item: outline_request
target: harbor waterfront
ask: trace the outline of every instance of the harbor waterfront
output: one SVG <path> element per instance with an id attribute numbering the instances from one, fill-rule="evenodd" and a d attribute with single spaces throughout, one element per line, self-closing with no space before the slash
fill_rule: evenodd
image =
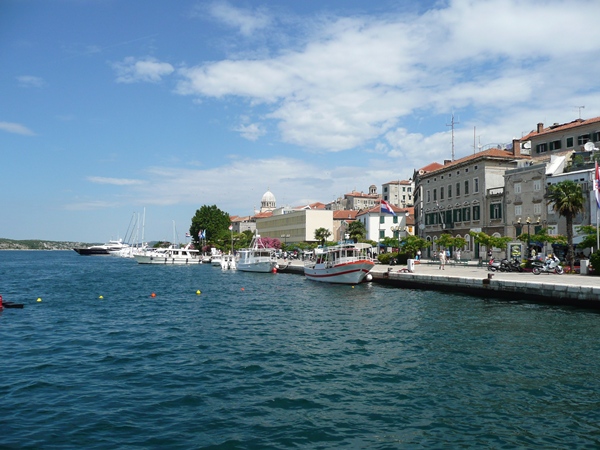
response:
<path id="1" fill-rule="evenodd" d="M 517 297 L 532 301 L 561 305 L 571 305 L 589 308 L 600 308 L 600 277 L 579 274 L 567 275 L 544 274 L 536 275 L 529 272 L 489 272 L 485 263 L 481 266 L 474 261 L 470 263 L 447 263 L 443 271 L 439 270 L 440 265 L 432 261 L 426 261 L 422 264 L 416 264 L 413 272 L 404 271 L 405 266 L 392 266 L 377 264 L 370 272 L 374 282 L 402 288 L 408 288 L 456 292 L 477 296 L 513 299 Z M 283 270 L 292 273 L 303 274 L 303 265 L 297 261 L 282 263 Z"/>
<path id="2" fill-rule="evenodd" d="M 24 309 L 6 309 L 0 313 L 0 338 L 3 342 L 0 393 L 0 448 L 173 449 L 391 448 L 599 448 L 600 436 L 600 387 L 596 381 L 600 366 L 600 330 L 597 310 L 531 303 L 528 295 L 513 291 L 510 300 L 427 289 L 399 288 L 377 282 L 348 286 L 313 282 L 292 273 L 254 273 L 225 270 L 209 265 L 140 265 L 129 259 L 106 256 L 82 257 L 71 251 L 0 251 L 0 294 L 6 300 L 25 304 Z M 450 279 L 455 271 L 482 280 L 488 277 L 485 268 L 447 267 L 443 276 Z M 440 276 L 437 267 L 422 264 L 410 276 Z M 544 281 L 588 280 L 594 277 L 540 275 Z M 374 274 L 383 279 L 388 267 L 377 265 Z M 492 283 L 512 274 L 495 274 Z M 528 279 L 529 274 L 513 274 L 515 279 Z"/>

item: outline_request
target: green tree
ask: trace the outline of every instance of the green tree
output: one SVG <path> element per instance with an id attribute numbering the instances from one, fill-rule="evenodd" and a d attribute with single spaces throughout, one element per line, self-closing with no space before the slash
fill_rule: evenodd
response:
<path id="1" fill-rule="evenodd" d="M 580 226 L 576 228 L 577 232 L 584 235 L 583 240 L 577 245 L 581 248 L 595 248 L 597 245 L 597 231 L 596 226 L 590 225 L 583 225 L 585 226 Z"/>
<path id="2" fill-rule="evenodd" d="M 363 223 L 359 220 L 355 220 L 348 225 L 348 233 L 351 239 L 353 239 L 355 243 L 363 240 L 366 236 L 366 229 Z"/>
<path id="3" fill-rule="evenodd" d="M 222 211 L 215 205 L 210 206 L 204 205 L 199 209 L 197 210 L 191 221 L 190 233 L 196 244 L 199 241 L 198 234 L 200 230 L 204 230 L 206 235 L 206 240 L 211 243 L 221 243 L 226 239 L 231 239 L 228 228 L 230 224 L 230 217 L 228 213 Z"/>
<path id="4" fill-rule="evenodd" d="M 403 253 L 407 254 L 409 259 L 413 259 L 416 255 L 418 250 L 427 248 L 427 247 L 431 246 L 431 242 L 414 235 L 407 235 L 401 239 L 400 244 Z"/>
<path id="5" fill-rule="evenodd" d="M 319 227 L 321 228 L 316 229 L 314 233 L 315 240 L 317 240 L 322 245 L 324 245 L 326 241 L 331 235 L 333 233 L 327 229 L 323 227 Z"/>
<path id="6" fill-rule="evenodd" d="M 547 194 L 548 204 L 552 204 L 554 211 L 566 218 L 567 238 L 567 262 L 573 272 L 574 261 L 573 240 L 573 220 L 576 215 L 584 211 L 584 199 L 581 187 L 579 184 L 571 180 L 565 180 L 548 187 Z"/>
<path id="7" fill-rule="evenodd" d="M 512 238 L 508 237 L 497 237 L 488 235 L 483 232 L 476 232 L 472 231 L 468 233 L 473 236 L 476 244 L 482 245 L 489 249 L 494 248 L 498 248 L 505 249 Z"/>

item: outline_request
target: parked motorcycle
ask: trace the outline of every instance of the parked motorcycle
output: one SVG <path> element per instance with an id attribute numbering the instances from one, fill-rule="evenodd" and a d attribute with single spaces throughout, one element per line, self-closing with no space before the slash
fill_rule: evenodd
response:
<path id="1" fill-rule="evenodd" d="M 510 260 L 507 260 L 506 258 L 501 261 L 501 266 L 500 270 L 502 271 L 513 272 L 523 272 L 523 269 L 520 262 L 517 258 L 514 258 Z"/>
<path id="2" fill-rule="evenodd" d="M 532 261 L 532 268 L 533 274 L 538 275 L 542 273 L 548 273 L 546 274 L 554 273 L 560 275 L 564 273 L 564 269 L 560 264 L 560 262 L 554 259 L 550 259 L 543 263 L 536 261 Z"/>
<path id="3" fill-rule="evenodd" d="M 502 268 L 501 261 L 497 261 L 493 258 L 492 257 L 489 261 L 488 266 L 488 271 L 493 271 L 491 272 L 499 271 L 503 271 Z"/>

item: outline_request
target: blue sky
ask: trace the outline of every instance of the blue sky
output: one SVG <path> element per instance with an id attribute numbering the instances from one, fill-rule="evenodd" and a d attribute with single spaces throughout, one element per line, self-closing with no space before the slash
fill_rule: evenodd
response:
<path id="1" fill-rule="evenodd" d="M 171 239 L 174 220 L 181 241 L 197 208 L 214 204 L 232 215 L 251 215 L 267 188 L 275 194 L 278 206 L 330 201 L 354 189 L 367 191 L 369 186 L 411 177 L 414 169 L 452 157 L 450 118 L 455 117 L 455 158 L 472 154 L 475 146 L 509 142 L 534 129 L 536 125 L 600 116 L 600 29 L 594 23 L 600 15 L 600 2 L 593 0 L 460 0 L 435 2 L 338 0 L 300 1 L 1 0 L 0 13 L 0 238 L 100 241 L 124 236 L 133 214 L 146 209 L 145 239 Z"/>

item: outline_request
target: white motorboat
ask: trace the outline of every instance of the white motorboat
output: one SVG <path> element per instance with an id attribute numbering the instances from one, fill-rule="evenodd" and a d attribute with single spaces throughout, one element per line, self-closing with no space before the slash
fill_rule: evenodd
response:
<path id="1" fill-rule="evenodd" d="M 238 256 L 237 269 L 241 271 L 253 272 L 270 273 L 276 269 L 277 265 L 276 250 L 273 248 L 266 248 L 262 243 L 259 235 L 255 235 L 252 240 L 250 248 L 242 249 L 238 251 Z"/>
<path id="2" fill-rule="evenodd" d="M 375 265 L 370 253 L 371 245 L 362 243 L 345 243 L 335 246 L 324 248 L 322 253 L 318 254 L 315 261 L 310 261 L 305 263 L 304 270 L 306 278 L 310 280 L 330 283 L 353 284 L 357 284 L 361 282 L 372 268 Z"/>
<path id="3" fill-rule="evenodd" d="M 230 254 L 225 254 L 227 255 L 221 255 L 220 262 L 221 268 L 224 270 L 235 270 L 236 268 L 236 261 L 234 256 Z"/>
<path id="4" fill-rule="evenodd" d="M 96 245 L 88 247 L 82 248 L 74 248 L 73 250 L 82 255 L 109 255 L 113 251 L 119 251 L 125 249 L 129 247 L 129 244 L 123 243 L 122 238 L 118 240 L 111 240 L 107 243 L 100 245 Z"/>
<path id="5" fill-rule="evenodd" d="M 211 254 L 210 259 L 211 265 L 215 266 L 216 267 L 221 267 L 222 258 L 222 254 L 220 251 L 213 247 L 212 249 L 211 247 Z"/>
<path id="6" fill-rule="evenodd" d="M 171 264 L 175 265 L 196 264 L 202 264 L 202 259 L 199 250 L 190 248 L 192 244 L 188 244 L 187 246 L 182 248 L 173 246 L 163 249 L 154 249 L 138 254 L 132 255 L 139 264 Z"/>

